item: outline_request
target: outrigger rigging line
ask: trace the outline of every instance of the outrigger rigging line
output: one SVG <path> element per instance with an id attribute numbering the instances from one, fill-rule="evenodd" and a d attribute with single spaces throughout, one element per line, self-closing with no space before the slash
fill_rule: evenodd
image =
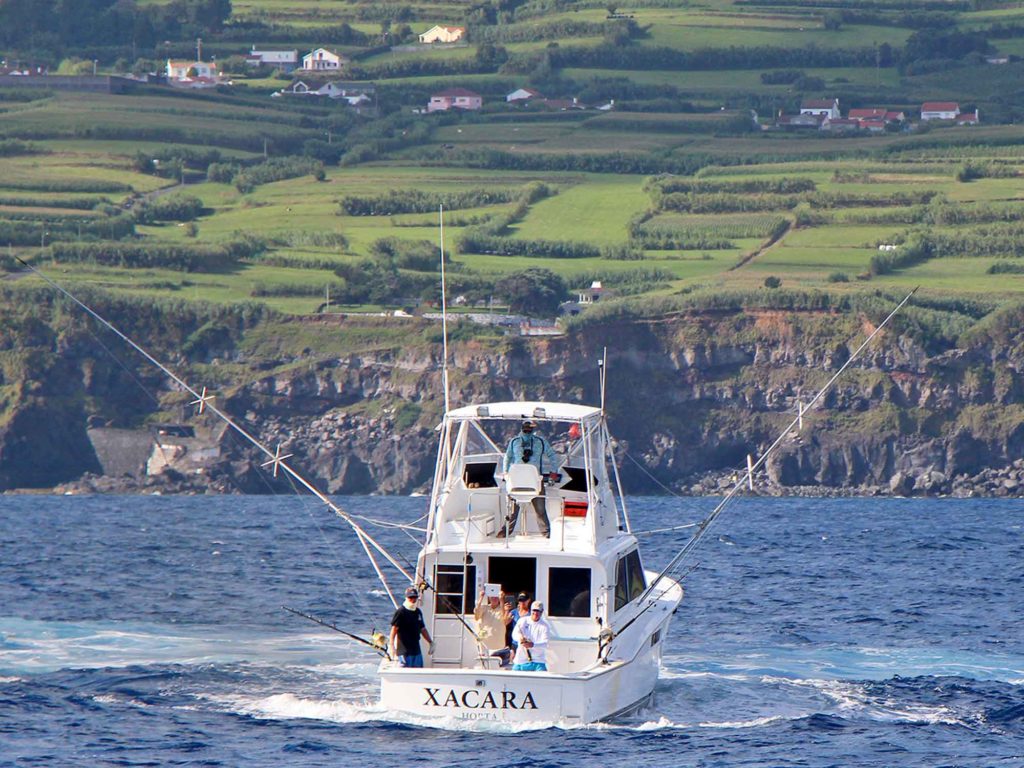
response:
<path id="1" fill-rule="evenodd" d="M 378 638 L 378 633 L 374 632 L 371 641 L 340 628 L 336 625 L 303 612 L 286 606 L 281 606 L 284 610 L 346 636 L 372 648 L 380 655 L 389 661 L 393 660 L 387 650 L 386 642 Z"/>
<path id="2" fill-rule="evenodd" d="M 697 525 L 697 530 L 678 553 L 649 585 L 640 598 L 640 602 L 651 597 L 656 587 L 668 576 L 679 573 L 682 565 L 727 506 L 744 487 L 752 484 L 754 472 L 764 465 L 768 458 L 796 428 L 798 432 L 803 426 L 803 416 L 821 399 L 875 337 L 907 303 L 918 289 L 916 287 L 897 304 L 880 324 L 863 341 L 833 376 L 829 379 L 809 402 L 798 405 L 798 414 L 785 428 L 768 448 L 754 462 L 748 461 L 746 471 L 737 479 L 727 494 L 709 515 Z M 656 598 L 652 600 L 616 632 L 621 633 L 656 603 Z"/>
<path id="3" fill-rule="evenodd" d="M 377 552 L 405 577 L 410 584 L 415 578 L 350 515 L 333 502 L 322 492 L 285 461 L 290 455 L 281 456 L 280 447 L 274 452 L 213 403 L 213 396 L 208 394 L 205 386 L 200 392 L 193 388 L 147 351 L 62 286 L 22 259 L 15 257 L 20 263 L 78 306 L 129 345 L 183 389 L 196 398 L 192 403 L 200 406 L 200 412 L 208 411 L 214 414 L 268 458 L 263 467 L 272 466 L 274 477 L 280 469 L 315 496 L 326 506 L 352 528 L 393 605 L 397 607 L 398 603 L 373 553 Z"/>

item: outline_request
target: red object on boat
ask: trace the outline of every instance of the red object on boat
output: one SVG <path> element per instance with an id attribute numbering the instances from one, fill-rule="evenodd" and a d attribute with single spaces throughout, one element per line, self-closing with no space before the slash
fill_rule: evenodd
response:
<path id="1" fill-rule="evenodd" d="M 567 501 L 564 502 L 563 517 L 576 517 L 581 518 L 586 517 L 588 508 L 588 501 Z"/>

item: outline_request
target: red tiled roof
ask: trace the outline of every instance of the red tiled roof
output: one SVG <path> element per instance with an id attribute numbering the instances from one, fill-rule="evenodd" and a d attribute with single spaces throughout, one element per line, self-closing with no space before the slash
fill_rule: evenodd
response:
<path id="1" fill-rule="evenodd" d="M 848 115 L 850 118 L 861 119 L 882 119 L 886 114 L 886 110 L 883 108 L 856 108 L 854 109 L 850 109 Z"/>
<path id="2" fill-rule="evenodd" d="M 921 110 L 930 112 L 935 111 L 956 111 L 960 108 L 957 102 L 926 102 L 922 104 Z"/>
<path id="3" fill-rule="evenodd" d="M 806 99 L 801 104 L 801 108 L 831 108 L 835 106 L 835 99 Z"/>
<path id="4" fill-rule="evenodd" d="M 432 98 L 451 98 L 460 97 L 481 98 L 480 94 L 463 88 L 450 88 L 432 95 Z"/>

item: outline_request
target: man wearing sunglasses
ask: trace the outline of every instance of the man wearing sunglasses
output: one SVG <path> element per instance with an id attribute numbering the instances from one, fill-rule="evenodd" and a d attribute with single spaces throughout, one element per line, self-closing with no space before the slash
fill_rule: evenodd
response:
<path id="1" fill-rule="evenodd" d="M 429 653 L 433 654 L 434 644 L 426 627 L 422 612 L 418 606 L 419 594 L 415 587 L 411 587 L 406 590 L 404 603 L 396 609 L 391 622 L 390 638 L 391 654 L 402 667 L 422 668 L 424 664 L 419 640 L 420 636 L 429 643 Z"/>

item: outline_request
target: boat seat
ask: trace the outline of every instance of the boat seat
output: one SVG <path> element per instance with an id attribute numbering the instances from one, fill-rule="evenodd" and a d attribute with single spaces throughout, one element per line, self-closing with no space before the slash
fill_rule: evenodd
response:
<path id="1" fill-rule="evenodd" d="M 511 465 L 508 473 L 507 490 L 508 496 L 519 502 L 530 502 L 542 493 L 542 479 L 538 469 L 534 464 L 521 463 Z"/>

